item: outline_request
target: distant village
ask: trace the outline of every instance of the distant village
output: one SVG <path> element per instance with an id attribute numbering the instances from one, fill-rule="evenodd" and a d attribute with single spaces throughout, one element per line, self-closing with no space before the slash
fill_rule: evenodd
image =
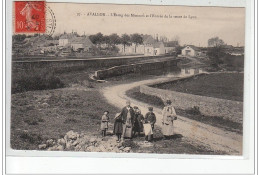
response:
<path id="1" fill-rule="evenodd" d="M 38 34 L 30 36 L 22 35 L 13 35 L 13 42 L 12 55 L 20 57 L 27 56 L 35 56 L 58 57 L 80 57 L 103 56 L 137 55 L 151 56 L 168 55 L 172 55 L 182 57 L 206 57 L 207 53 L 207 47 L 200 47 L 192 45 L 186 45 L 180 46 L 178 40 L 174 40 L 170 41 L 167 37 L 156 35 L 154 36 L 150 35 L 134 34 L 130 35 L 124 34 L 121 37 L 116 34 L 112 34 L 108 36 L 104 36 L 101 32 L 94 35 L 84 35 L 80 36 L 75 32 L 68 33 L 64 32 L 63 34 L 53 37 Z M 234 46 L 225 44 L 224 46 L 225 52 L 231 55 L 244 55 L 244 47 Z"/>

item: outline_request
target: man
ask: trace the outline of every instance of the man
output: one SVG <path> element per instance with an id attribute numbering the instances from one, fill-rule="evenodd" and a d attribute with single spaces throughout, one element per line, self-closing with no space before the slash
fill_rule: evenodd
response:
<path id="1" fill-rule="evenodd" d="M 123 126 L 122 137 L 122 141 L 125 137 L 129 138 L 132 138 L 132 130 L 134 121 L 134 117 L 135 113 L 133 108 L 131 107 L 131 103 L 128 99 L 126 102 L 126 106 L 122 109 L 121 114 Z"/>

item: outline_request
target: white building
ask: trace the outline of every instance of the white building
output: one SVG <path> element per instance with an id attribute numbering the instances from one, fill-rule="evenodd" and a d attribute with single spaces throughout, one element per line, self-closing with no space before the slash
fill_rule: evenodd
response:
<path id="1" fill-rule="evenodd" d="M 191 56 L 192 57 L 199 56 L 199 54 L 200 50 L 195 46 L 191 45 L 188 45 L 182 49 L 182 55 L 185 56 Z"/>

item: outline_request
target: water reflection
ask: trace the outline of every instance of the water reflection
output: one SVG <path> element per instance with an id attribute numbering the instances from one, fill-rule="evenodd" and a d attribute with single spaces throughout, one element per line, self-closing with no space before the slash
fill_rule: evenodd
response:
<path id="1" fill-rule="evenodd" d="M 187 68 L 171 67 L 167 67 L 169 68 L 154 70 L 143 72 L 140 74 L 151 75 L 159 76 L 174 77 L 182 77 L 194 75 L 201 73 L 205 73 L 207 71 L 205 71 L 201 68 Z"/>

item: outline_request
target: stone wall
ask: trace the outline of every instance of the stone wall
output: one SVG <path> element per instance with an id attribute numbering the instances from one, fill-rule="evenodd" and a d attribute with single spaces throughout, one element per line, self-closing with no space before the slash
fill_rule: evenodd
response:
<path id="1" fill-rule="evenodd" d="M 243 117 L 243 102 L 234 101 L 216 98 L 196 95 L 167 90 L 150 87 L 146 85 L 142 85 L 141 87 L 140 85 L 140 92 L 149 95 L 156 96 L 160 98 L 164 101 L 168 99 L 172 100 L 174 106 L 181 109 L 188 109 L 198 105 L 199 108 L 201 113 L 205 115 L 212 116 L 221 116 L 230 120 L 237 122 L 242 123 Z"/>
<path id="2" fill-rule="evenodd" d="M 162 69 L 166 67 L 177 66 L 179 59 L 171 59 L 173 60 L 162 61 L 146 63 L 133 64 L 129 65 L 114 66 L 114 67 L 102 70 L 99 70 L 95 72 L 95 77 L 99 78 L 97 79 L 102 79 L 120 75 L 122 75 L 130 73 L 137 73 L 151 70 Z"/>

